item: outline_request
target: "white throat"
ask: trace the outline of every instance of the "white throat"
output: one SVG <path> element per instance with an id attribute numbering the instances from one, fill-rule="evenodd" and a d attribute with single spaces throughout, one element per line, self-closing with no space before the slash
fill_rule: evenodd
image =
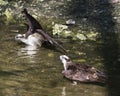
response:
<path id="1" fill-rule="evenodd" d="M 61 62 L 62 61 L 65 72 L 66 71 L 68 67 L 68 64 L 71 62 L 68 56 L 64 55 L 61 55 L 60 58 Z"/>
<path id="2" fill-rule="evenodd" d="M 63 65 L 65 72 L 67 69 L 67 64 L 66 60 L 62 60 Z"/>

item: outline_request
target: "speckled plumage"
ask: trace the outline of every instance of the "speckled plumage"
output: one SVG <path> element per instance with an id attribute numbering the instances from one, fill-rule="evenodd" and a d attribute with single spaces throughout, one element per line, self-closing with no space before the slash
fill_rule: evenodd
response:
<path id="1" fill-rule="evenodd" d="M 67 78 L 73 81 L 88 82 L 98 82 L 105 83 L 106 77 L 104 72 L 103 74 L 103 72 L 99 70 L 94 67 L 88 65 L 77 63 L 79 64 L 75 63 L 74 63 L 69 59 L 70 58 L 65 55 L 61 55 L 60 57 L 60 61 L 61 60 L 63 64 L 66 68 L 64 68 L 64 70 L 62 72 L 63 75 Z"/>

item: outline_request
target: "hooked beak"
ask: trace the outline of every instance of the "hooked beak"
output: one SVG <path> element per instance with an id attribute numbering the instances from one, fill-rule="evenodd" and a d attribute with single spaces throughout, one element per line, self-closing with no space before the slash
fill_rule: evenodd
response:
<path id="1" fill-rule="evenodd" d="M 17 34 L 15 37 L 15 39 L 25 38 L 25 34 Z"/>

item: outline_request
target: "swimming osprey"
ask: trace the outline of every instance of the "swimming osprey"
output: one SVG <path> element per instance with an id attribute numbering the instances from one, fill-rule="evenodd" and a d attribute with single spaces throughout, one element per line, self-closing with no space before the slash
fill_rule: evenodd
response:
<path id="1" fill-rule="evenodd" d="M 28 31 L 24 34 L 19 34 L 15 36 L 15 39 L 24 43 L 28 45 L 35 46 L 41 46 L 42 44 L 43 43 L 47 41 L 48 42 L 52 45 L 53 45 L 61 49 L 65 52 L 67 51 L 61 46 L 61 45 L 56 42 L 58 41 L 56 41 L 45 32 L 37 20 L 33 17 L 27 12 L 27 9 L 23 9 L 22 13 L 24 14 L 28 22 Z"/>
<path id="2" fill-rule="evenodd" d="M 105 73 L 104 73 L 101 71 L 97 69 L 96 68 L 89 65 L 81 64 L 79 63 L 77 64 L 71 61 L 69 57 L 65 55 L 61 55 L 60 58 L 61 62 L 62 61 L 64 69 L 62 72 L 63 75 L 67 78 L 73 81 L 88 82 L 98 82 L 105 83 L 106 78 Z"/>

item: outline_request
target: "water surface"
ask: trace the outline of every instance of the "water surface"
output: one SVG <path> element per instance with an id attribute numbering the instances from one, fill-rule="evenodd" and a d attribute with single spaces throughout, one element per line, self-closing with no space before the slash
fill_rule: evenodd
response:
<path id="1" fill-rule="evenodd" d="M 106 86 L 103 86 L 95 84 L 88 84 L 78 83 L 78 85 L 74 86 L 73 86 L 71 81 L 69 81 L 62 76 L 61 72 L 63 69 L 62 63 L 60 62 L 59 57 L 61 53 L 54 50 L 44 48 L 44 47 L 34 50 L 31 49 L 31 47 L 25 45 L 17 42 L 14 40 L 14 36 L 19 33 L 13 31 L 11 30 L 15 28 L 15 26 L 11 26 L 13 27 L 5 27 L 7 28 L 2 27 L 0 31 L 0 82 L 0 92 L 1 96 L 107 96 L 107 93 Z M 76 62 L 88 63 L 89 61 L 89 64 L 95 66 L 100 69 L 104 70 L 104 67 L 102 63 L 102 58 L 98 55 L 96 49 L 95 51 L 96 45 L 97 44 L 92 44 L 92 42 L 84 43 L 85 44 L 78 42 L 73 42 L 68 39 L 58 39 L 63 42 L 63 46 L 69 51 L 69 56 Z"/>

